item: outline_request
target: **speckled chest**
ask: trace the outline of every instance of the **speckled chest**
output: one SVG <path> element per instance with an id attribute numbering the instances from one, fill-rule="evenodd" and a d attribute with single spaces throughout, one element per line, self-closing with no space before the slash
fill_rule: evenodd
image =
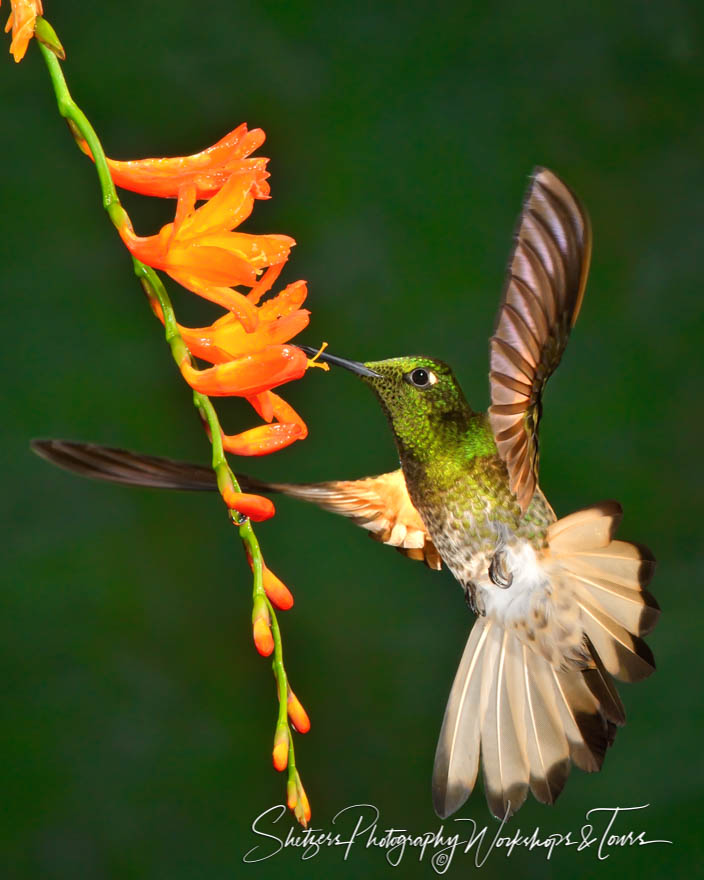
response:
<path id="1" fill-rule="evenodd" d="M 496 456 L 475 457 L 454 468 L 411 465 L 404 468 L 411 498 L 419 512 L 442 559 L 460 583 L 465 586 L 486 577 L 488 567 L 497 550 L 519 541 L 528 541 L 537 548 L 543 544 L 546 528 L 555 517 L 541 493 L 537 491 L 525 517 L 510 489 L 506 465 Z"/>

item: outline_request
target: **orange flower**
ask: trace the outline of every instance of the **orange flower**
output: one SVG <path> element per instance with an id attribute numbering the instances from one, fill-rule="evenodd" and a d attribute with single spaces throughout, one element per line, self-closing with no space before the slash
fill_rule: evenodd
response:
<path id="1" fill-rule="evenodd" d="M 307 296 L 307 286 L 303 280 L 289 285 L 275 297 L 263 304 L 257 311 L 257 327 L 255 331 L 248 333 L 236 315 L 229 312 L 208 327 L 189 328 L 179 325 L 180 333 L 193 355 L 214 364 L 226 363 L 234 358 L 254 353 L 266 346 L 285 343 L 303 330 L 309 323 L 309 311 L 299 308 Z"/>
<path id="2" fill-rule="evenodd" d="M 41 0 L 11 0 L 11 12 L 5 27 L 6 33 L 12 30 L 12 40 L 9 51 L 13 55 L 15 62 L 21 61 L 25 54 L 30 40 L 34 34 L 36 18 L 43 14 L 43 10 Z"/>
<path id="3" fill-rule="evenodd" d="M 239 455 L 254 456 L 265 455 L 286 447 L 295 441 L 305 439 L 308 433 L 307 425 L 294 409 L 280 397 L 270 390 L 247 399 L 267 422 L 275 417 L 279 423 L 263 425 L 235 435 L 223 435 L 223 445 L 226 451 Z M 264 410 L 260 408 L 260 401 L 265 401 L 267 406 L 271 407 L 271 414 L 264 415 Z"/>
<path id="4" fill-rule="evenodd" d="M 270 290 L 282 270 L 294 240 L 284 235 L 253 235 L 232 231 L 250 216 L 255 198 L 263 196 L 266 160 L 246 158 L 265 138 L 260 129 L 249 133 L 244 124 L 210 148 L 193 156 L 109 164 L 115 182 L 147 194 L 178 197 L 174 220 L 152 237 L 137 237 L 126 214 L 119 232 L 131 253 L 142 262 L 165 271 L 180 284 L 227 309 L 227 313 L 206 328 L 177 328 L 191 355 L 214 364 L 211 368 L 197 369 L 187 356 L 179 364 L 183 376 L 193 389 L 208 396 L 244 396 L 267 423 L 235 435 L 222 435 L 224 450 L 240 455 L 265 455 L 307 436 L 307 427 L 296 411 L 270 390 L 303 375 L 309 361 L 299 348 L 284 344 L 308 325 L 309 311 L 300 308 L 308 292 L 303 281 L 288 285 L 281 293 L 258 306 L 261 297 Z M 214 193 L 207 203 L 196 209 L 196 199 Z M 233 288 L 239 284 L 252 288 L 247 295 Z M 160 307 L 152 300 L 155 313 L 164 322 Z"/>
<path id="5" fill-rule="evenodd" d="M 107 159 L 113 181 L 117 186 L 145 195 L 161 197 L 177 197 L 183 187 L 194 186 L 196 199 L 206 199 L 215 195 L 233 174 L 254 174 L 253 192 L 254 198 L 263 199 L 269 196 L 266 167 L 269 160 L 263 157 L 247 158 L 265 141 L 265 133 L 260 129 L 249 130 L 244 122 L 212 146 L 192 156 L 121 161 Z M 91 158 L 93 157 L 84 140 L 79 146 Z"/>
<path id="6" fill-rule="evenodd" d="M 119 234 L 134 257 L 151 266 L 165 271 L 178 283 L 201 296 L 237 313 L 247 329 L 251 331 L 254 317 L 250 302 L 240 293 L 229 288 L 238 285 L 256 287 L 258 276 L 264 268 L 285 262 L 295 241 L 286 235 L 255 235 L 231 231 L 249 217 L 253 207 L 258 172 L 233 173 L 217 194 L 196 210 L 196 185 L 191 183 L 181 187 L 174 222 L 166 225 L 156 236 L 138 237 L 126 217 Z"/>
<path id="7" fill-rule="evenodd" d="M 301 378 L 308 366 L 308 359 L 301 349 L 291 345 L 270 345 L 257 352 L 208 369 L 200 370 L 193 368 L 186 359 L 180 365 L 181 373 L 191 387 L 196 391 L 208 396 L 235 396 L 250 397 L 292 380 Z"/>
<path id="8" fill-rule="evenodd" d="M 292 349 L 283 344 L 307 326 L 310 312 L 300 308 L 307 295 L 306 282 L 296 281 L 257 308 L 253 303 L 273 282 L 280 272 L 282 263 L 269 268 L 263 278 L 245 299 L 255 313 L 256 330 L 247 333 L 242 322 L 234 313 L 227 313 L 208 327 L 190 328 L 178 325 L 179 332 L 193 355 L 216 365 L 215 369 L 198 371 L 187 363 L 182 364 L 182 372 L 187 381 L 198 390 L 218 384 L 221 390 L 224 384 L 230 390 L 219 393 L 244 395 L 264 421 L 270 423 L 275 419 L 277 423 L 262 425 L 236 435 L 222 435 L 225 450 L 234 454 L 253 456 L 269 454 L 307 436 L 308 430 L 305 423 L 294 409 L 270 389 L 275 383 L 258 393 L 234 390 L 232 383 L 238 369 L 240 377 L 244 377 L 245 363 L 237 367 L 229 366 L 248 356 L 250 369 L 256 369 L 258 363 L 271 362 L 272 352 Z M 295 372 L 283 381 L 299 377 L 298 372 L 304 368 L 303 360 L 293 348 L 295 362 L 287 367 Z M 163 324 L 163 315 L 156 305 L 156 313 Z"/>

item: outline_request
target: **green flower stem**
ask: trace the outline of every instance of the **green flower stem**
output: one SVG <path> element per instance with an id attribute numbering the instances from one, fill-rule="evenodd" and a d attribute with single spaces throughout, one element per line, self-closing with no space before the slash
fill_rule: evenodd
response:
<path id="1" fill-rule="evenodd" d="M 288 724 L 287 701 L 288 697 L 288 683 L 283 660 L 282 645 L 278 623 L 270 603 L 267 601 L 271 617 L 271 627 L 274 640 L 274 658 L 272 663 L 272 667 L 276 681 L 277 689 L 279 700 L 279 707 L 277 723 L 277 728 L 289 725 Z M 289 734 L 289 744 L 293 741 Z M 291 752 L 291 745 L 289 745 L 289 756 Z"/>
<path id="2" fill-rule="evenodd" d="M 43 18 L 38 23 L 38 45 L 46 64 L 56 97 L 60 115 L 67 120 L 74 135 L 78 134 L 86 141 L 93 157 L 101 189 L 103 205 L 115 227 L 119 230 L 130 220 L 121 204 L 111 177 L 102 145 L 93 127 L 71 96 L 58 58 L 51 46 L 61 45 L 53 29 Z M 288 733 L 289 750 L 288 779 L 295 781 L 296 771 L 294 750 L 287 712 L 288 681 L 283 661 L 281 634 L 275 612 L 263 589 L 263 561 L 260 547 L 250 520 L 232 509 L 229 514 L 239 533 L 250 561 L 253 574 L 253 599 L 263 598 L 269 611 L 274 647 L 273 671 L 275 676 L 279 702 L 276 730 L 286 726 Z M 164 318 L 165 337 L 176 363 L 180 366 L 186 359 L 193 365 L 194 360 L 179 331 L 171 301 L 159 276 L 152 268 L 133 257 L 135 274 L 140 280 L 154 312 L 159 307 Z M 219 486 L 231 485 L 235 492 L 241 491 L 237 480 L 226 459 L 223 447 L 221 426 L 216 412 L 208 396 L 194 391 L 193 402 L 209 432 L 212 449 L 212 467 L 216 474 Z M 41 41 L 42 31 L 45 31 L 46 42 Z"/>
<path id="3" fill-rule="evenodd" d="M 104 151 L 96 133 L 86 117 L 73 100 L 68 89 L 58 58 L 43 42 L 37 42 L 39 48 L 44 58 L 55 93 L 60 114 L 64 119 L 70 120 L 86 141 L 93 155 L 103 197 L 103 205 L 114 225 L 119 228 L 126 218 L 126 214 L 120 203 L 107 163 Z"/>

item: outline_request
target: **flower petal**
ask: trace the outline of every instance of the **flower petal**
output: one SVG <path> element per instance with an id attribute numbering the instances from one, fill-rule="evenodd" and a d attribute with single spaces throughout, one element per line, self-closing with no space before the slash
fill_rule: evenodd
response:
<path id="1" fill-rule="evenodd" d="M 265 321 L 269 321 L 286 315 L 299 308 L 305 300 L 307 296 L 307 286 L 305 281 L 298 281 L 288 285 L 282 291 L 274 297 L 263 303 L 260 307 L 260 317 Z"/>
<path id="2" fill-rule="evenodd" d="M 17 64 L 24 57 L 30 40 L 34 35 L 36 20 L 43 12 L 41 0 L 11 0 L 11 12 L 5 27 L 5 33 L 12 29 L 12 39 L 9 51 Z"/>
<path id="3" fill-rule="evenodd" d="M 226 452 L 244 456 L 260 456 L 272 453 L 288 446 L 297 440 L 304 439 L 307 433 L 298 424 L 285 424 L 277 423 L 269 425 L 261 425 L 236 435 L 222 435 L 223 447 Z"/>
<path id="4" fill-rule="evenodd" d="M 199 295 L 217 302 L 213 294 L 206 291 L 210 287 L 229 287 L 242 284 L 250 287 L 256 283 L 257 269 L 241 256 L 220 248 L 191 246 L 186 248 L 180 247 L 172 248 L 158 268 L 164 268 L 176 281 Z"/>
<path id="5" fill-rule="evenodd" d="M 307 368 L 307 358 L 299 348 L 289 345 L 269 346 L 256 354 L 244 356 L 233 361 L 203 370 L 194 369 L 186 360 L 180 365 L 181 373 L 194 390 L 209 396 L 251 396 L 302 376 Z"/>
<path id="6" fill-rule="evenodd" d="M 252 190 L 256 177 L 256 172 L 247 174 L 232 174 L 219 192 L 210 199 L 191 216 L 181 229 L 181 236 L 192 238 L 214 230 L 232 230 L 251 215 L 254 199 Z"/>
<path id="7" fill-rule="evenodd" d="M 309 323 L 309 310 L 300 310 L 274 321 L 261 321 L 260 311 L 244 297 L 259 324 L 251 330 L 236 308 L 234 298 L 226 296 L 216 301 L 233 311 L 236 316 L 229 317 L 229 321 L 216 327 L 200 328 L 180 328 L 185 342 L 194 355 L 215 364 L 224 363 L 234 358 L 253 353 L 269 345 L 286 343 L 304 329 Z M 238 298 L 237 305 L 243 305 Z M 230 291 L 229 287 L 223 290 Z"/>
<path id="8" fill-rule="evenodd" d="M 246 158 L 264 142 L 266 134 L 260 129 L 247 130 L 247 126 L 243 123 L 215 144 L 198 153 L 188 156 L 121 161 L 112 159 L 107 159 L 113 182 L 119 187 L 146 195 L 161 197 L 177 197 L 182 186 L 188 184 L 195 185 L 197 199 L 213 197 L 225 184 L 233 174 L 252 175 L 252 191 L 256 198 L 268 198 L 269 187 L 265 180 L 268 175 L 266 168 L 268 159 L 262 157 Z M 91 152 L 84 140 L 80 145 L 84 152 L 92 158 Z"/>

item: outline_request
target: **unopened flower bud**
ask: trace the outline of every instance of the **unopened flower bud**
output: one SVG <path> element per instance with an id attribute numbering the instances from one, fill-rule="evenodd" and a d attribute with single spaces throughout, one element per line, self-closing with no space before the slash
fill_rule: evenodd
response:
<path id="1" fill-rule="evenodd" d="M 305 734 L 310 730 L 310 721 L 308 715 L 293 691 L 289 687 L 287 702 L 287 712 L 292 724 L 298 733 Z"/>
<path id="2" fill-rule="evenodd" d="M 255 601 L 252 615 L 253 629 L 253 637 L 256 649 L 263 656 L 270 656 L 274 649 L 274 642 L 270 626 L 270 619 L 268 610 L 265 602 L 261 596 Z"/>
<path id="3" fill-rule="evenodd" d="M 294 600 L 291 593 L 285 585 L 271 570 L 264 566 L 263 571 L 263 588 L 273 605 L 280 610 L 288 610 L 293 606 Z"/>
<path id="4" fill-rule="evenodd" d="M 311 812 L 309 802 L 297 771 L 296 772 L 297 802 L 294 810 L 294 814 L 301 825 L 306 829 L 311 817 Z"/>
<path id="5" fill-rule="evenodd" d="M 277 728 L 275 736 L 272 756 L 274 768 L 279 771 L 283 771 L 288 766 L 289 736 L 288 727 L 284 726 Z"/>
<path id="6" fill-rule="evenodd" d="M 289 778 L 287 784 L 287 805 L 289 809 L 293 811 L 295 809 L 298 799 L 296 783 L 294 778 Z"/>

